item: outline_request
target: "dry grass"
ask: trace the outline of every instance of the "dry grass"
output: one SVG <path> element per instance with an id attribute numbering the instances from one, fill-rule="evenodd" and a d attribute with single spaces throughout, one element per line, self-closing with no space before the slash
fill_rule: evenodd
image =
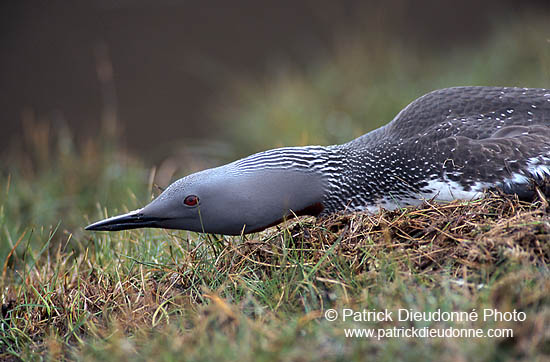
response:
<path id="1" fill-rule="evenodd" d="M 233 268 L 238 268 L 245 260 L 262 266 L 279 267 L 276 263 L 284 253 L 282 242 L 285 238 L 283 232 L 289 232 L 295 250 L 307 254 L 310 263 L 322 262 L 328 252 L 346 258 L 354 272 L 359 273 L 377 269 L 376 261 L 389 253 L 402 271 L 419 272 L 450 271 L 453 276 L 465 279 L 471 271 L 478 272 L 484 268 L 496 266 L 505 259 L 545 267 L 550 264 L 550 210 L 545 201 L 529 203 L 491 193 L 486 198 L 471 202 L 455 201 L 447 204 L 427 203 L 417 208 L 391 211 L 381 210 L 378 214 L 360 213 L 337 215 L 315 223 L 313 219 L 304 219 L 298 222 L 292 222 L 288 230 L 273 232 L 272 237 L 252 239 L 224 252 L 238 254 L 238 262 L 234 262 Z"/>

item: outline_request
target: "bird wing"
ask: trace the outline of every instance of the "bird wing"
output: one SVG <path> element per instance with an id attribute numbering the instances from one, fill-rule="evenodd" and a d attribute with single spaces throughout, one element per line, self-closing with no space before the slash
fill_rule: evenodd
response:
<path id="1" fill-rule="evenodd" d="M 452 136 L 462 136 L 472 139 L 496 138 L 492 135 L 502 128 L 514 125 L 533 125 L 538 124 L 550 126 L 550 90 L 529 88 L 477 87 L 454 87 L 431 92 L 415 100 L 401 111 L 386 128 L 386 132 L 396 138 L 408 139 L 430 135 L 438 139 L 442 139 Z"/>
<path id="2" fill-rule="evenodd" d="M 541 125 L 523 126 L 512 125 L 500 128 L 488 137 L 481 139 L 471 138 L 461 135 L 446 137 L 436 142 L 435 154 L 446 154 L 447 158 L 443 165 L 444 172 L 449 179 L 461 183 L 465 186 L 471 186 L 477 181 L 482 180 L 491 184 L 499 184 L 506 193 L 516 193 L 521 196 L 526 190 L 525 185 L 533 180 L 537 183 L 541 183 L 550 176 L 550 126 Z"/>

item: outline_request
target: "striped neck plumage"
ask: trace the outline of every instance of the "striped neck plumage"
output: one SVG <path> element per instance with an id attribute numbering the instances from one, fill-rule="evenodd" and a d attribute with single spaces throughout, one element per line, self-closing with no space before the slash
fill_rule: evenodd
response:
<path id="1" fill-rule="evenodd" d="M 266 177 L 266 182 L 271 182 L 268 178 L 277 173 L 291 178 L 298 174 L 305 175 L 306 179 L 296 178 L 296 182 L 291 183 L 291 187 L 298 192 L 298 198 L 302 194 L 307 194 L 314 188 L 321 186 L 321 193 L 315 192 L 319 197 L 319 207 L 312 208 L 321 214 L 328 214 L 340 211 L 363 210 L 366 204 L 375 204 L 372 187 L 381 180 L 368 179 L 369 173 L 361 173 L 357 171 L 372 167 L 371 163 L 366 163 L 344 145 L 336 146 L 312 146 L 279 148 L 258 153 L 237 161 L 233 163 L 238 172 L 245 174 L 249 173 Z M 273 186 L 280 193 L 279 197 L 286 197 L 284 187 Z M 302 210 L 291 210 L 296 213 Z"/>

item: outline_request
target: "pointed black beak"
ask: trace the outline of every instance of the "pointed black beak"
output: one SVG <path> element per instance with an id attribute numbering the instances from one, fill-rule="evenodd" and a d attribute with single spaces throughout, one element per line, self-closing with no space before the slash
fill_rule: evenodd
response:
<path id="1" fill-rule="evenodd" d="M 103 231 L 115 231 L 149 227 L 157 227 L 159 222 L 166 219 L 162 218 L 145 216 L 142 211 L 144 209 L 139 209 L 126 214 L 120 215 L 96 222 L 87 226 L 84 230 Z"/>

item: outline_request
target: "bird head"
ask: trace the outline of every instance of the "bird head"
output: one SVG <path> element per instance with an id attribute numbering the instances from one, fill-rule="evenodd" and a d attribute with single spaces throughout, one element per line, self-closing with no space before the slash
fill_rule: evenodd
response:
<path id="1" fill-rule="evenodd" d="M 322 204 L 324 187 L 322 178 L 317 172 L 305 169 L 274 168 L 242 169 L 235 163 L 198 172 L 175 181 L 155 199 L 143 208 L 128 213 L 103 220 L 87 226 L 85 230 L 113 231 L 147 227 L 188 230 L 190 231 L 234 235 L 259 231 L 276 224 L 293 215 L 309 214 L 316 215 L 323 210 Z"/>

